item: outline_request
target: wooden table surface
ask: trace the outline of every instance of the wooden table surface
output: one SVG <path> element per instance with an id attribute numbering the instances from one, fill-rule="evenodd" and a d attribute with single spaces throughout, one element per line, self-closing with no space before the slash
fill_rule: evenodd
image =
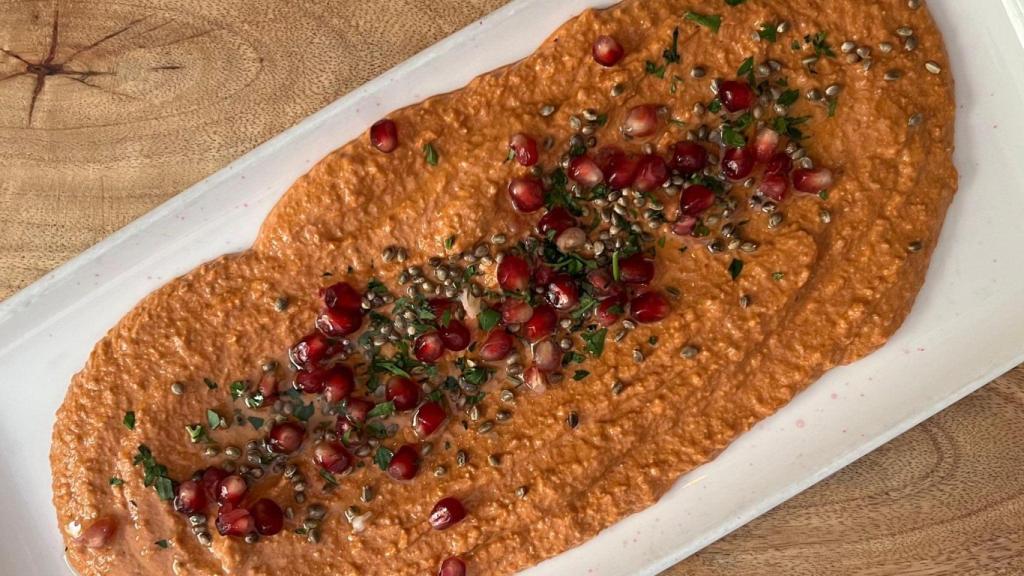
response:
<path id="1" fill-rule="evenodd" d="M 503 4 L 505 0 L 123 0 L 70 1 L 0 0 L 0 298 L 6 297 L 140 215 L 274 135 L 390 67 Z M 669 575 L 1024 574 L 1024 367 L 1018 369 L 664 574 Z"/>

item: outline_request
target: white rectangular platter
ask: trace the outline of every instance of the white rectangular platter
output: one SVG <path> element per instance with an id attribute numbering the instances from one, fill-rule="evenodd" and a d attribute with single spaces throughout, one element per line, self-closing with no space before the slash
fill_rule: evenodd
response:
<path id="1" fill-rule="evenodd" d="M 946 37 L 958 88 L 957 159 L 962 187 L 953 205 L 924 288 L 907 323 L 883 349 L 854 365 L 833 371 L 786 407 L 737 441 L 716 460 L 684 477 L 657 505 L 608 529 L 590 542 L 523 573 L 530 576 L 585 574 L 595 576 L 654 575 L 773 507 L 945 407 L 1024 360 L 1024 116 L 1024 4 L 1019 0 L 931 0 L 930 5 Z M 563 22 L 588 7 L 613 4 L 608 0 L 518 0 L 363 86 L 186 191 L 0 305 L 0 361 L 4 399 L 0 404 L 0 506 L 5 533 L 0 540 L 0 573 L 22 576 L 51 576 L 69 573 L 62 559 L 62 544 L 51 508 L 48 454 L 52 420 L 71 376 L 83 365 L 91 348 L 117 320 L 150 291 L 208 259 L 249 246 L 267 212 L 291 183 L 327 153 L 358 135 L 389 111 L 462 86 L 475 76 L 526 56 Z"/>

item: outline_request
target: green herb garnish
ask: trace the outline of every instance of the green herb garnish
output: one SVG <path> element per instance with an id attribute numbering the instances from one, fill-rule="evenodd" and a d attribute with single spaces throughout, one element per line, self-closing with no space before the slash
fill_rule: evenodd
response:
<path id="1" fill-rule="evenodd" d="M 133 465 L 137 465 L 142 464 L 144 471 L 144 485 L 147 487 L 153 487 L 156 491 L 161 500 L 171 500 L 174 496 L 173 482 L 167 475 L 167 471 L 166 467 L 158 463 L 153 456 L 149 448 L 144 444 L 139 444 L 138 451 L 133 461 Z"/>
<path id="2" fill-rule="evenodd" d="M 719 31 L 722 21 L 722 17 L 718 15 L 707 15 L 691 11 L 687 11 L 683 17 L 687 20 L 708 28 L 715 33 Z"/>
<path id="3" fill-rule="evenodd" d="M 437 166 L 439 162 L 439 156 L 438 152 L 432 143 L 428 143 L 423 146 L 423 151 L 426 162 L 431 166 Z"/>
<path id="4" fill-rule="evenodd" d="M 127 411 L 124 415 L 123 422 L 124 426 L 130 430 L 135 430 L 136 418 L 134 411 Z"/>
<path id="5" fill-rule="evenodd" d="M 490 331 L 493 327 L 497 325 L 501 318 L 501 314 L 496 310 L 489 308 L 481 312 L 478 317 L 479 328 L 484 331 Z"/>
<path id="6" fill-rule="evenodd" d="M 374 463 L 382 470 L 387 470 L 388 466 L 393 458 L 394 454 L 391 450 L 383 446 L 379 446 L 374 454 L 373 459 Z"/>
<path id="7" fill-rule="evenodd" d="M 733 280 L 740 276 L 744 266 L 744 262 L 742 260 L 734 258 L 731 262 L 729 266 L 729 271 L 730 275 Z"/>

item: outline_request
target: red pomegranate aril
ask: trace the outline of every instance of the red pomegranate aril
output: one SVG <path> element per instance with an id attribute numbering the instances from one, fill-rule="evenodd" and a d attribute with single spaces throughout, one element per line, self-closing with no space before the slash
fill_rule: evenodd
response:
<path id="1" fill-rule="evenodd" d="M 607 181 L 610 186 L 616 189 L 626 188 L 633 185 L 637 178 L 641 167 L 641 163 L 639 158 L 619 152 L 608 161 Z"/>
<path id="2" fill-rule="evenodd" d="M 755 99 L 755 94 L 752 88 L 746 82 L 736 81 L 721 81 L 718 86 L 718 98 L 726 109 L 730 112 L 736 112 L 749 109 L 753 106 Z"/>
<path id="3" fill-rule="evenodd" d="M 208 502 L 217 500 L 218 496 L 218 489 L 221 481 L 229 475 L 224 469 L 214 466 L 204 470 L 200 481 L 206 496 Z"/>
<path id="4" fill-rule="evenodd" d="M 555 310 L 546 304 L 542 304 L 535 308 L 532 316 L 524 325 L 524 333 L 527 339 L 531 342 L 535 342 L 552 335 L 556 331 L 558 319 Z"/>
<path id="5" fill-rule="evenodd" d="M 428 401 L 423 404 L 414 414 L 412 419 L 413 429 L 419 437 L 424 438 L 429 436 L 442 426 L 447 417 L 445 410 L 441 404 L 435 401 Z"/>
<path id="6" fill-rule="evenodd" d="M 250 513 L 253 518 L 256 531 L 261 535 L 266 536 L 271 536 L 280 532 L 283 527 L 284 519 L 284 514 L 280 506 L 275 502 L 267 498 L 262 498 L 254 503 L 249 509 Z"/>
<path id="7" fill-rule="evenodd" d="M 340 310 L 359 311 L 361 308 L 361 303 L 362 299 L 359 293 L 351 285 L 346 282 L 339 282 L 321 290 L 321 295 L 322 301 L 327 309 L 334 310 Z"/>
<path id="8" fill-rule="evenodd" d="M 200 483 L 193 480 L 188 480 L 178 485 L 173 502 L 173 506 L 176 511 L 187 515 L 203 511 L 207 505 L 207 497 L 203 488 Z"/>
<path id="9" fill-rule="evenodd" d="M 479 349 L 480 358 L 485 361 L 492 362 L 503 360 L 508 357 L 512 350 L 514 343 L 513 337 L 503 328 L 494 328 L 487 336 L 484 340 Z"/>
<path id="10" fill-rule="evenodd" d="M 417 337 L 414 343 L 414 355 L 420 361 L 426 363 L 432 363 L 438 360 L 443 354 L 445 350 L 444 342 L 436 331 L 430 331 Z"/>
<path id="11" fill-rule="evenodd" d="M 680 141 L 673 146 L 672 157 L 669 164 L 671 168 L 687 176 L 698 173 L 706 167 L 708 158 L 708 154 L 705 148 L 696 142 L 688 141 Z"/>
<path id="12" fill-rule="evenodd" d="M 828 169 L 824 168 L 817 168 L 813 169 L 799 169 L 794 171 L 792 175 L 793 183 L 795 189 L 801 192 L 812 194 L 816 194 L 831 187 L 834 181 L 832 172 Z"/>
<path id="13" fill-rule="evenodd" d="M 308 370 L 314 366 L 322 360 L 326 354 L 329 347 L 328 343 L 324 335 L 319 332 L 315 332 L 308 335 L 294 345 L 289 351 L 289 356 L 290 360 L 295 367 Z"/>
<path id="14" fill-rule="evenodd" d="M 273 452 L 280 454 L 291 454 L 300 448 L 305 436 L 305 429 L 296 422 L 287 421 L 275 424 L 271 429 L 268 435 L 266 443 L 268 448 Z"/>
<path id="15" fill-rule="evenodd" d="M 668 300 L 661 294 L 657 292 L 646 292 L 633 298 L 630 304 L 630 311 L 633 319 L 640 323 L 651 323 L 660 321 L 667 317 L 670 311 L 670 306 Z"/>
<path id="16" fill-rule="evenodd" d="M 594 58 L 597 63 L 605 67 L 611 67 L 617 64 L 624 55 L 624 49 L 620 43 L 612 37 L 607 35 L 602 35 L 595 40 L 592 49 L 592 53 Z"/>
<path id="17" fill-rule="evenodd" d="M 315 324 L 318 330 L 328 336 L 337 338 L 349 335 L 359 330 L 362 324 L 363 317 L 360 310 L 341 309 L 335 310 L 328 309 L 322 312 L 317 318 Z"/>
<path id="18" fill-rule="evenodd" d="M 405 411 L 413 409 L 419 401 L 421 390 L 419 385 L 409 378 L 398 376 L 390 378 L 386 386 L 386 400 L 393 402 L 397 411 Z"/>
<path id="19" fill-rule="evenodd" d="M 466 565 L 459 557 L 449 557 L 443 561 L 437 576 L 466 576 Z"/>
<path id="20" fill-rule="evenodd" d="M 677 235 L 682 236 L 688 236 L 692 234 L 696 227 L 697 219 L 695 216 L 683 214 L 676 222 L 672 224 L 672 232 Z"/>
<path id="21" fill-rule="evenodd" d="M 386 153 L 394 152 L 398 145 L 398 136 L 397 125 L 392 120 L 384 119 L 374 124 L 370 130 L 370 140 L 372 145 L 380 151 Z"/>
<path id="22" fill-rule="evenodd" d="M 619 295 L 623 293 L 624 289 L 621 284 L 616 282 L 611 272 L 606 268 L 600 268 L 589 271 L 587 275 L 587 280 L 593 287 L 596 294 L 600 297 L 607 297 Z"/>
<path id="23" fill-rule="evenodd" d="M 362 426 L 354 423 L 345 416 L 339 416 L 336 421 L 335 426 L 335 433 L 344 446 L 348 448 L 356 448 L 365 444 L 367 439 Z"/>
<path id="24" fill-rule="evenodd" d="M 543 371 L 535 365 L 532 365 L 524 371 L 523 377 L 524 383 L 533 393 L 541 394 L 545 392 L 547 388 L 547 377 Z"/>
<path id="25" fill-rule="evenodd" d="M 394 454 L 387 468 L 388 475 L 397 480 L 410 480 L 416 476 L 419 470 L 420 464 L 420 457 L 418 449 L 409 443 L 400 447 Z"/>
<path id="26" fill-rule="evenodd" d="M 600 301 L 595 313 L 595 319 L 601 326 L 606 327 L 613 325 L 623 317 L 625 312 L 625 297 L 619 296 Z"/>
<path id="27" fill-rule="evenodd" d="M 656 155 L 646 155 L 640 159 L 638 173 L 635 181 L 633 185 L 636 189 L 642 192 L 649 192 L 660 188 L 668 179 L 669 175 L 667 166 L 664 160 L 660 157 Z"/>
<path id="28" fill-rule="evenodd" d="M 768 175 L 766 174 L 759 185 L 757 191 L 762 195 L 776 201 L 783 201 L 787 195 L 788 187 L 788 182 L 785 176 L 772 174 Z"/>
<path id="29" fill-rule="evenodd" d="M 741 180 L 750 175 L 754 168 L 755 164 L 755 156 L 747 147 L 740 148 L 728 148 L 723 155 L 722 162 L 722 171 L 730 180 Z"/>
<path id="30" fill-rule="evenodd" d="M 778 148 L 780 141 L 780 137 L 779 133 L 772 129 L 767 127 L 762 127 L 758 132 L 755 139 L 754 144 L 755 155 L 758 162 L 767 162 L 772 159 Z"/>
<path id="31" fill-rule="evenodd" d="M 539 233 L 546 236 L 549 232 L 553 231 L 555 236 L 570 228 L 577 226 L 577 219 L 565 208 L 560 206 L 551 209 L 538 221 L 537 228 Z"/>
<path id="32" fill-rule="evenodd" d="M 690 216 L 698 216 L 715 204 L 715 193 L 709 188 L 702 185 L 692 185 L 683 190 L 680 197 L 680 209 L 683 215 Z"/>
<path id="33" fill-rule="evenodd" d="M 517 133 L 510 138 L 509 143 L 509 147 L 519 164 L 527 167 L 535 165 L 538 161 L 539 156 L 537 143 L 534 139 L 527 135 L 522 133 Z"/>
<path id="34" fill-rule="evenodd" d="M 498 283 L 502 290 L 511 292 L 518 291 L 524 291 L 529 288 L 530 278 L 530 267 L 526 260 L 516 255 L 507 254 L 497 266 L 496 274 Z"/>
<path id="35" fill-rule="evenodd" d="M 325 371 L 322 369 L 315 369 L 310 371 L 300 370 L 296 372 L 293 383 L 293 388 L 304 393 L 313 394 L 318 394 L 324 390 L 324 385 Z"/>
<path id="36" fill-rule="evenodd" d="M 352 370 L 346 366 L 339 365 L 332 368 L 328 371 L 324 380 L 324 399 L 329 403 L 334 404 L 340 402 L 351 394 L 355 386 L 355 379 Z"/>
<path id="37" fill-rule="evenodd" d="M 276 376 L 272 373 L 264 373 L 261 377 L 257 385 L 257 389 L 264 398 L 266 404 L 266 399 L 270 399 L 276 397 L 278 390 L 278 381 Z"/>
<path id="38" fill-rule="evenodd" d="M 531 305 L 524 301 L 511 298 L 502 303 L 501 310 L 502 320 L 505 325 L 515 324 L 521 324 L 528 321 L 533 316 L 533 309 Z"/>
<path id="39" fill-rule="evenodd" d="M 547 285 L 546 298 L 556 310 L 568 310 L 576 306 L 579 302 L 579 290 L 574 280 L 569 275 L 558 275 Z"/>
<path id="40" fill-rule="evenodd" d="M 595 161 L 589 157 L 584 155 L 573 158 L 569 163 L 568 172 L 569 177 L 574 181 L 584 186 L 591 187 L 601 184 L 604 180 L 604 176 L 602 171 Z"/>
<path id="41" fill-rule="evenodd" d="M 513 178 L 508 187 L 508 191 L 514 207 L 518 211 L 524 213 L 531 213 L 541 209 L 544 205 L 544 192 L 542 183 L 535 178 L 529 177 Z"/>
<path id="42" fill-rule="evenodd" d="M 248 509 L 243 508 L 225 507 L 220 509 L 215 522 L 218 532 L 223 536 L 234 536 L 238 537 L 245 536 L 255 531 L 256 523 Z"/>
<path id="43" fill-rule="evenodd" d="M 95 519 L 74 541 L 88 548 L 96 549 L 105 547 L 110 541 L 117 529 L 117 524 L 115 520 L 107 517 Z"/>
<path id="44" fill-rule="evenodd" d="M 657 131 L 658 125 L 658 106 L 648 104 L 634 107 L 628 112 L 621 128 L 623 135 L 629 138 L 642 138 L 652 135 Z"/>
<path id="45" fill-rule="evenodd" d="M 436 319 L 440 320 L 445 314 L 447 312 L 453 315 L 460 311 L 462 307 L 458 301 L 446 298 L 432 298 L 427 301 L 429 306 Z"/>
<path id="46" fill-rule="evenodd" d="M 429 522 L 435 530 L 444 530 L 456 524 L 464 519 L 466 515 L 465 509 L 462 503 L 458 499 L 451 497 L 447 497 L 438 501 L 430 513 L 429 518 Z"/>
<path id="47" fill-rule="evenodd" d="M 533 365 L 543 372 L 549 373 L 556 370 L 561 366 L 562 352 L 560 348 L 550 339 L 545 339 L 533 345 Z"/>
<path id="48" fill-rule="evenodd" d="M 789 155 L 782 152 L 780 152 L 773 155 L 768 161 L 763 174 L 770 175 L 788 175 L 792 168 L 793 164 L 792 160 Z"/>
<path id="49" fill-rule="evenodd" d="M 340 474 L 346 472 L 352 467 L 353 461 L 352 457 L 341 442 L 322 442 L 314 447 L 313 459 L 316 464 L 327 471 L 336 474 Z"/>
<path id="50" fill-rule="evenodd" d="M 533 276 L 535 283 L 542 286 L 551 282 L 556 275 L 553 269 L 545 265 L 541 264 L 535 268 Z"/>
<path id="51" fill-rule="evenodd" d="M 377 405 L 373 402 L 363 398 L 349 398 L 345 404 L 345 417 L 350 421 L 357 424 L 362 424 L 366 422 L 368 414 Z"/>
<path id="52" fill-rule="evenodd" d="M 636 253 L 620 261 L 619 266 L 620 277 L 621 281 L 628 284 L 647 285 L 653 280 L 655 273 L 654 261 L 646 257 L 640 253 Z"/>
<path id="53" fill-rule="evenodd" d="M 467 349 L 471 341 L 471 336 L 468 328 L 461 321 L 454 319 L 450 319 L 447 324 L 440 326 L 438 331 L 446 349 L 453 351 L 461 351 Z"/>
<path id="54" fill-rule="evenodd" d="M 235 505 L 242 501 L 248 489 L 245 479 L 236 474 L 230 474 L 220 481 L 217 492 L 217 501 L 222 504 L 228 504 Z"/>

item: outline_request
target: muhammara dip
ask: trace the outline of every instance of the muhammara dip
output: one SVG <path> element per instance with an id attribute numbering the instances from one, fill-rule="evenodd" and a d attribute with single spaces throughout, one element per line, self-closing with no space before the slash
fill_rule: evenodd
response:
<path id="1" fill-rule="evenodd" d="M 362 138 L 329 155 L 289 190 L 269 216 L 253 249 L 206 264 L 148 296 L 97 345 L 57 415 L 51 455 L 54 499 L 70 562 L 82 574 L 424 575 L 509 574 L 577 545 L 617 520 L 650 505 L 683 474 L 704 463 L 834 365 L 853 361 L 881 345 L 904 319 L 920 286 L 954 189 L 952 82 L 940 34 L 917 0 L 758 0 L 709 2 L 628 0 L 609 10 L 587 12 L 560 29 L 531 58 L 473 81 L 466 89 L 393 113 Z"/>

